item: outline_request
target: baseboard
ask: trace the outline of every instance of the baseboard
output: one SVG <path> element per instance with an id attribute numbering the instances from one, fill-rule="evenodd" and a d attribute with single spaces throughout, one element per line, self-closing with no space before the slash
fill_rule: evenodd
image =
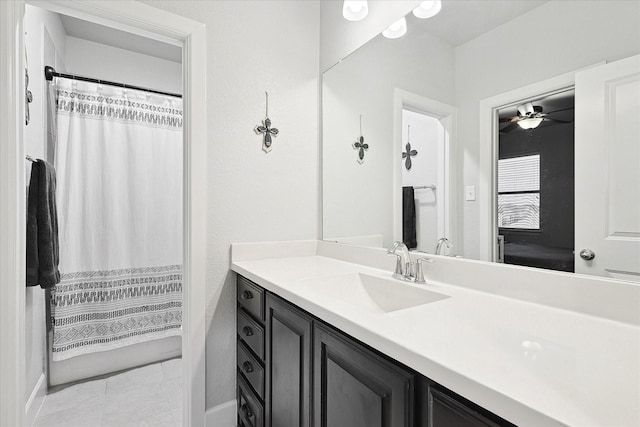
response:
<path id="1" fill-rule="evenodd" d="M 236 427 L 236 401 L 235 399 L 216 406 L 206 411 L 205 416 L 205 427 Z"/>
<path id="2" fill-rule="evenodd" d="M 27 427 L 32 427 L 44 401 L 47 390 L 47 383 L 45 374 L 42 372 L 30 396 L 25 405 L 25 412 L 24 425 Z"/>

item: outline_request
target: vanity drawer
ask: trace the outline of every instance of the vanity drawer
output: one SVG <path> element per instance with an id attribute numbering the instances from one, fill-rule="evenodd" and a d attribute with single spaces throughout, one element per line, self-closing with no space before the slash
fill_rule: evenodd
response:
<path id="1" fill-rule="evenodd" d="M 237 363 L 238 369 L 257 393 L 258 397 L 263 398 L 264 394 L 264 369 L 259 361 L 254 358 L 249 351 L 241 341 L 238 341 L 237 346 Z"/>
<path id="2" fill-rule="evenodd" d="M 249 313 L 257 319 L 264 322 L 264 290 L 258 286 L 242 276 L 238 275 L 237 284 L 237 298 L 240 305 L 246 309 L 248 313 Z"/>
<path id="3" fill-rule="evenodd" d="M 237 394 L 238 408 L 238 426 L 251 427 L 264 427 L 264 412 L 263 407 L 259 400 L 255 396 L 241 374 L 237 378 L 238 388 Z"/>
<path id="4" fill-rule="evenodd" d="M 248 316 L 242 308 L 237 311 L 237 333 L 241 340 L 257 355 L 259 359 L 264 360 L 264 328 Z"/>

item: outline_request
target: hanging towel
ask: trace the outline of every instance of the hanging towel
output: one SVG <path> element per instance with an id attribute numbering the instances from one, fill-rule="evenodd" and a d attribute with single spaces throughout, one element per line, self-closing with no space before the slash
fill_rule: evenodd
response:
<path id="1" fill-rule="evenodd" d="M 38 160 L 32 164 L 28 196 L 27 214 L 26 257 L 26 286 L 32 286 L 39 285 L 43 288 L 51 288 L 60 281 L 60 274 L 58 269 L 59 257 L 58 234 L 58 227 L 55 196 L 56 186 L 55 170 L 50 164 L 42 160 Z"/>
<path id="2" fill-rule="evenodd" d="M 403 187 L 403 241 L 409 249 L 417 248 L 416 227 L 416 214 L 414 194 L 414 189 L 411 185 L 407 187 Z"/>

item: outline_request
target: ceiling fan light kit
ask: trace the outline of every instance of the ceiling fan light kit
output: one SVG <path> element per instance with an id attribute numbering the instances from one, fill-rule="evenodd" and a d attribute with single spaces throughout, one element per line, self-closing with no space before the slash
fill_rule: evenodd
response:
<path id="1" fill-rule="evenodd" d="M 534 129 L 540 125 L 544 119 L 541 117 L 534 117 L 530 118 L 527 118 L 517 121 L 518 126 L 519 126 L 523 129 Z"/>

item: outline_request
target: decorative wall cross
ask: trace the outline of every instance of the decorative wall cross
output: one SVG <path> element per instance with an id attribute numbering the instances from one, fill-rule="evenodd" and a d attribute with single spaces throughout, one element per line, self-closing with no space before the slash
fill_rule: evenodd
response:
<path id="1" fill-rule="evenodd" d="M 411 157 L 416 155 L 418 154 L 417 150 L 412 150 L 411 147 L 410 140 L 409 142 L 410 136 L 410 125 L 408 125 L 408 137 L 406 147 L 406 152 L 402 152 L 402 158 L 405 159 L 405 166 L 407 170 L 411 170 L 412 164 Z"/>
<path id="2" fill-rule="evenodd" d="M 368 150 L 369 147 L 368 144 L 364 143 L 364 138 L 362 134 L 362 115 L 360 115 L 360 131 L 361 135 L 360 136 L 356 142 L 352 144 L 353 148 L 358 150 L 358 160 L 357 158 L 358 163 L 362 164 L 364 162 L 364 158 L 365 150 Z"/>
<path id="3" fill-rule="evenodd" d="M 271 122 L 268 116 L 268 94 L 269 93 L 265 92 L 266 98 L 266 116 L 263 121 L 263 125 L 256 126 L 254 130 L 258 134 L 263 134 L 263 144 L 262 149 L 267 153 L 271 151 L 272 139 L 272 134 L 274 137 L 278 135 L 279 131 L 277 128 L 271 128 Z"/>

